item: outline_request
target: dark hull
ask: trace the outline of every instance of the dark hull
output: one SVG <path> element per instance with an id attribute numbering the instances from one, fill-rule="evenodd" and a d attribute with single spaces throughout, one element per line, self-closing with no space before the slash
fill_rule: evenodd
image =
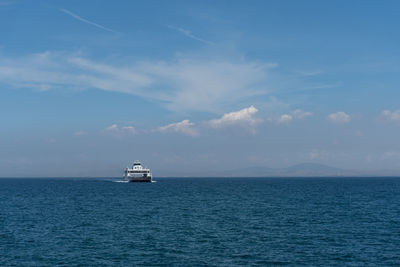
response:
<path id="1" fill-rule="evenodd" d="M 129 181 L 127 182 L 152 182 L 152 178 L 131 178 L 127 180 Z"/>

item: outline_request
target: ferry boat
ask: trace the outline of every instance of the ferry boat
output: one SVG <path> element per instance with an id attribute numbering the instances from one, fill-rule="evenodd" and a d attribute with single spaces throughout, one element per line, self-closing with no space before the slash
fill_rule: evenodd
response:
<path id="1" fill-rule="evenodd" d="M 124 179 L 129 182 L 152 182 L 152 174 L 150 173 L 150 169 L 146 168 L 143 168 L 140 162 L 136 160 L 133 164 L 132 168 L 126 168 L 124 174 Z"/>

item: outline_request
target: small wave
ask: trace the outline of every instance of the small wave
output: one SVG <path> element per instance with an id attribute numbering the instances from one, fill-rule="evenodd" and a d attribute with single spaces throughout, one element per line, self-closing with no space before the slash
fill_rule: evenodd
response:
<path id="1" fill-rule="evenodd" d="M 151 183 L 156 183 L 157 181 L 152 180 Z"/>

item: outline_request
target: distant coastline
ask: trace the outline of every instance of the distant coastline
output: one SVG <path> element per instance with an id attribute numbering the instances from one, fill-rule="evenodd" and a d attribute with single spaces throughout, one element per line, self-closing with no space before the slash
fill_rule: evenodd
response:
<path id="1" fill-rule="evenodd" d="M 311 163 L 303 163 L 284 168 L 272 168 L 260 166 L 250 167 L 230 170 L 206 171 L 180 172 L 170 171 L 154 170 L 155 178 L 264 178 L 281 178 L 285 177 L 290 178 L 334 178 L 340 177 L 344 178 L 369 177 L 400 177 L 400 170 L 375 170 L 367 171 L 343 169 L 321 164 Z M 104 176 L 72 175 L 68 176 L 57 176 L 47 175 L 26 177 L 24 176 L 0 176 L 0 178 L 31 178 L 44 179 L 48 178 L 73 179 L 91 178 L 112 179 L 117 179 L 123 176 L 108 174 Z"/>
<path id="2" fill-rule="evenodd" d="M 343 169 L 322 164 L 312 163 L 303 163 L 283 168 L 274 168 L 259 166 L 229 170 L 217 171 L 202 171 L 190 173 L 178 172 L 158 172 L 162 174 L 157 177 L 271 177 L 304 177 L 302 178 L 311 177 L 396 177 L 400 176 L 400 170 L 373 170 L 367 171 Z"/>

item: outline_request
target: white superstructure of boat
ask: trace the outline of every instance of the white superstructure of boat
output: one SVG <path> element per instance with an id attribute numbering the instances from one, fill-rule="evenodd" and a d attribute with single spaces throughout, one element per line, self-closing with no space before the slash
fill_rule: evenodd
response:
<path id="1" fill-rule="evenodd" d="M 152 182 L 152 175 L 149 168 L 143 168 L 140 162 L 136 160 L 133 164 L 132 168 L 126 168 L 124 174 L 124 179 L 129 182 Z"/>

